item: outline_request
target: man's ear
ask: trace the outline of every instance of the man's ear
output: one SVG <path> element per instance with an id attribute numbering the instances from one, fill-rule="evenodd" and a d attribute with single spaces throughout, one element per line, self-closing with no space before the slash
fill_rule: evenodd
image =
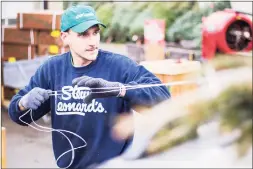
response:
<path id="1" fill-rule="evenodd" d="M 69 45 L 69 41 L 68 32 L 61 32 L 61 39 L 62 41 L 64 46 L 68 46 Z"/>

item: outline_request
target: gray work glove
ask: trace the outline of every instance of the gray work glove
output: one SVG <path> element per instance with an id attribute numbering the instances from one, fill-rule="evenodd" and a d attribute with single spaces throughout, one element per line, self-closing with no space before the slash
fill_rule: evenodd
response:
<path id="1" fill-rule="evenodd" d="M 94 78 L 86 76 L 82 76 L 74 79 L 73 78 L 72 84 L 73 86 L 77 85 L 79 87 L 86 87 L 91 88 L 91 93 L 91 94 L 87 96 L 84 100 L 87 103 L 89 103 L 93 100 L 91 99 L 99 98 L 114 97 L 118 97 L 120 93 L 120 88 L 124 85 L 118 82 L 112 82 L 105 80 L 101 78 Z M 108 88 L 106 89 L 92 89 L 93 88 Z M 100 93 L 95 93 L 98 92 Z"/>
<path id="2" fill-rule="evenodd" d="M 31 109 L 35 110 L 39 108 L 38 107 L 48 99 L 49 99 L 49 94 L 50 90 L 46 90 L 41 88 L 36 87 L 34 88 L 29 92 L 21 98 L 19 104 L 25 108 L 26 109 Z"/>

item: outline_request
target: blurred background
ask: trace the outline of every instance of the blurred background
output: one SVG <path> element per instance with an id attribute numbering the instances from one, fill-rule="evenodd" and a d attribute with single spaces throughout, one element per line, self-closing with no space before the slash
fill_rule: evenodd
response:
<path id="1" fill-rule="evenodd" d="M 73 5 L 80 4 L 89 5 L 95 8 L 98 18 L 108 27 L 101 30 L 101 48 L 107 50 L 125 55 L 139 64 L 144 66 L 153 73 L 164 83 L 193 79 L 196 80 L 204 76 L 203 69 L 204 65 L 222 57 L 227 59 L 219 62 L 219 66 L 228 68 L 235 65 L 246 66 L 242 59 L 232 61 L 236 57 L 252 59 L 252 2 L 215 1 L 205 2 L 201 1 L 177 2 L 145 2 L 133 1 L 119 2 L 115 1 L 103 2 L 64 1 L 60 2 L 43 0 L 39 1 L 29 1 L 1 2 L 1 23 L 2 27 L 1 42 L 1 88 L 2 132 L 2 165 L 8 168 L 17 168 L 36 167 L 51 168 L 56 167 L 51 146 L 51 134 L 38 132 L 30 128 L 21 127 L 11 122 L 7 113 L 8 104 L 13 95 L 26 85 L 37 68 L 48 58 L 69 51 L 68 46 L 63 46 L 60 36 L 60 18 L 63 10 Z M 177 85 L 168 87 L 172 95 L 172 99 L 201 87 L 197 82 L 193 84 Z M 50 126 L 50 115 L 46 115 L 38 122 L 43 125 Z M 252 160 L 246 162 L 244 167 L 252 166 Z M 219 70 L 214 65 L 208 71 Z M 247 108 L 251 109 L 251 102 Z M 131 163 L 124 163 L 125 167 Z M 248 134 L 252 136 L 252 131 Z M 135 167 L 137 163 L 131 166 Z"/>

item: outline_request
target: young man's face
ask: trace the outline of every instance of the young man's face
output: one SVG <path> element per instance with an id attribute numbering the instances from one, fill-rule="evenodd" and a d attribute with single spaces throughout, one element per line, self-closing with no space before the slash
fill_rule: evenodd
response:
<path id="1" fill-rule="evenodd" d="M 93 26 L 86 31 L 82 33 L 78 33 L 74 32 L 71 30 L 68 31 L 70 32 L 65 32 L 62 34 L 62 38 L 65 43 L 65 44 L 69 45 L 70 48 L 72 52 L 74 52 L 81 57 L 88 60 L 92 61 L 96 59 L 97 58 L 98 50 L 100 39 L 100 30 L 98 25 L 94 25 L 96 26 Z"/>

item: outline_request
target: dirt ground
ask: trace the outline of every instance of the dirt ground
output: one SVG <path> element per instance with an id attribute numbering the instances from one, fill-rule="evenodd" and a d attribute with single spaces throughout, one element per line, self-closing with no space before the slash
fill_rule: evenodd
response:
<path id="1" fill-rule="evenodd" d="M 37 131 L 30 127 L 21 126 L 17 124 L 10 120 L 8 116 L 7 111 L 2 111 L 2 126 L 6 128 L 6 142 L 7 168 L 53 168 L 57 167 L 55 162 L 52 148 L 51 133 L 41 132 Z M 39 125 L 48 126 L 42 121 L 38 121 Z"/>

